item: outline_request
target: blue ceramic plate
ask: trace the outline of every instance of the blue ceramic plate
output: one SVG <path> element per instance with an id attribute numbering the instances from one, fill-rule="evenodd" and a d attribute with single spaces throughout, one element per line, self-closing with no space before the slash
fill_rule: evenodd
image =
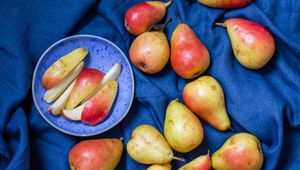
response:
<path id="1" fill-rule="evenodd" d="M 123 52 L 113 43 L 103 38 L 89 35 L 77 35 L 75 36 L 67 37 L 57 42 L 47 49 L 41 57 L 38 62 L 34 72 L 32 86 L 33 100 L 41 116 L 51 125 L 55 128 L 67 134 L 78 136 L 90 136 L 102 133 L 117 125 L 127 114 L 131 106 L 134 94 L 134 80 L 132 70 L 129 62 Z M 46 90 L 42 86 L 42 77 L 47 68 L 53 64 L 57 60 L 61 57 L 79 47 L 83 47 L 89 50 L 88 56 L 84 59 L 85 63 L 85 68 L 95 68 L 100 70 L 105 73 L 116 63 L 120 63 L 122 68 L 120 76 L 118 78 L 118 93 L 108 117 L 99 124 L 95 126 L 91 126 L 78 122 L 65 119 L 63 116 L 54 116 L 47 110 L 51 105 L 42 100 Z"/>

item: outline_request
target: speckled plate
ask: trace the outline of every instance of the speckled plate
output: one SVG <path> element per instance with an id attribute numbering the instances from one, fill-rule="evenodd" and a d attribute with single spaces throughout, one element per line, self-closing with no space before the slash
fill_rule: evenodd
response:
<path id="1" fill-rule="evenodd" d="M 33 100 L 41 116 L 51 125 L 55 128 L 65 133 L 76 136 L 90 136 L 102 133 L 117 125 L 127 114 L 131 106 L 134 95 L 134 80 L 132 70 L 129 61 L 121 50 L 113 43 L 103 38 L 89 35 L 77 35 L 62 39 L 54 44 L 45 51 L 39 60 L 35 69 L 33 77 L 32 88 Z M 116 63 L 120 63 L 122 68 L 121 73 L 117 80 L 119 85 L 118 93 L 113 106 L 109 114 L 104 121 L 95 126 L 91 126 L 78 122 L 65 119 L 63 116 L 55 116 L 48 112 L 48 108 L 52 105 L 47 103 L 43 100 L 43 96 L 46 90 L 42 86 L 42 77 L 47 68 L 60 58 L 78 47 L 83 47 L 89 50 L 88 56 L 84 59 L 85 63 L 85 68 L 97 68 L 105 73 Z"/>

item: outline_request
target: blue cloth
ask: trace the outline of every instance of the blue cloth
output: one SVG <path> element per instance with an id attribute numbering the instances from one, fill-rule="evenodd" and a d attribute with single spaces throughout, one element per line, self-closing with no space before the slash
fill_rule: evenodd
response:
<path id="1" fill-rule="evenodd" d="M 178 23 L 174 14 L 176 10 L 183 22 L 190 25 L 210 51 L 212 63 L 205 74 L 215 77 L 223 87 L 226 98 L 226 105 L 235 131 L 219 132 L 202 121 L 205 132 L 204 142 L 195 150 L 187 154 L 176 153 L 176 156 L 183 157 L 189 161 L 200 155 L 205 154 L 209 148 L 212 154 L 221 146 L 228 137 L 238 132 L 250 132 L 261 140 L 265 159 L 263 169 L 270 170 L 276 169 L 287 170 L 299 169 L 300 165 L 300 132 L 300 17 L 299 13 L 300 1 L 296 0 L 256 0 L 245 8 L 230 10 L 216 9 L 205 7 L 193 0 L 175 0 L 168 10 L 167 16 L 174 19 L 166 26 L 166 33 L 169 40 L 173 31 Z M 139 0 L 102 0 L 98 1 L 86 0 L 50 0 L 46 1 L 26 0 L 1 0 L 0 5 L 0 99 L 0 169 L 41 169 L 45 170 L 60 169 L 68 169 L 67 155 L 70 149 L 77 142 L 84 139 L 110 137 L 123 137 L 126 144 L 134 128 L 141 124 L 150 124 L 162 131 L 164 122 L 166 105 L 174 98 L 178 98 L 182 101 L 181 93 L 184 86 L 189 81 L 178 77 L 171 69 L 170 64 L 161 72 L 155 75 L 145 75 L 133 66 L 136 88 L 134 102 L 128 115 L 120 124 L 104 134 L 88 138 L 78 138 L 64 134 L 53 128 L 42 119 L 33 103 L 31 92 L 31 81 L 34 68 L 41 54 L 53 43 L 65 37 L 76 34 L 89 34 L 101 36 L 110 40 L 115 43 L 127 54 L 131 43 L 134 39 L 126 30 L 124 26 L 124 15 L 127 9 L 141 1 Z M 265 68 L 255 71 L 246 69 L 239 64 L 233 54 L 228 36 L 225 29 L 211 26 L 217 21 L 222 21 L 231 17 L 241 17 L 256 21 L 266 26 L 274 34 L 276 41 L 276 53 Z M 124 151 L 118 169 L 143 169 L 148 166 L 136 163 Z M 172 161 L 173 168 L 178 168 L 185 163 Z"/>

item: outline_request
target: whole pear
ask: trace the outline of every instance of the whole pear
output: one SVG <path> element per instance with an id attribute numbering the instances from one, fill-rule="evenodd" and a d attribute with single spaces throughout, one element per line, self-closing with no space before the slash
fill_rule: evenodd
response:
<path id="1" fill-rule="evenodd" d="M 231 124 L 226 110 L 225 103 L 224 94 L 221 85 L 213 77 L 209 76 L 203 76 L 187 84 L 184 88 L 182 96 L 185 103 L 189 108 L 201 118 L 218 130 L 224 131 L 230 128 Z"/>
<path id="2" fill-rule="evenodd" d="M 252 1 L 250 0 L 199 0 L 197 1 L 204 5 L 211 7 L 218 8 L 239 8 L 247 5 Z"/>
<path id="3" fill-rule="evenodd" d="M 170 163 L 166 163 L 168 164 L 154 164 L 147 168 L 146 170 L 171 170 L 172 167 Z"/>
<path id="4" fill-rule="evenodd" d="M 127 144 L 127 151 L 130 157 L 136 161 L 143 164 L 164 164 L 168 163 L 173 159 L 177 159 L 177 158 L 173 156 L 173 152 L 171 148 L 163 136 L 157 129 L 152 126 L 148 125 L 139 125 L 132 133 L 132 134 L 131 138 Z"/>
<path id="5" fill-rule="evenodd" d="M 162 70 L 168 62 L 170 54 L 170 50 L 168 42 L 165 34 L 161 31 L 153 31 L 149 32 L 146 32 L 138 36 L 133 42 L 130 48 L 129 54 L 132 64 L 144 72 L 149 74 L 153 74 L 158 72 Z"/>
<path id="6" fill-rule="evenodd" d="M 200 40 L 190 27 L 186 24 L 180 23 L 175 29 L 172 34 L 171 41 L 171 64 L 174 71 L 180 76 L 186 79 L 190 79 L 198 76 L 204 72 L 209 66 L 210 62 L 210 57 L 209 53 L 207 49 Z"/>
<path id="7" fill-rule="evenodd" d="M 74 146 L 71 150 L 69 154 L 69 158 L 70 169 L 73 170 L 114 170 L 118 164 L 120 160 L 123 150 L 123 144 L 121 140 L 117 139 L 98 139 L 94 140 L 86 140 L 79 143 Z"/>
<path id="8" fill-rule="evenodd" d="M 248 133 L 238 133 L 229 138 L 218 151 L 215 152 L 212 157 L 212 167 L 217 170 L 240 170 L 238 169 L 247 170 L 260 170 L 263 164 L 264 160 L 260 142 L 256 137 Z"/>
<path id="9" fill-rule="evenodd" d="M 236 58 L 239 62 L 241 64 L 245 67 L 251 69 L 259 69 L 266 65 L 272 57 L 275 51 L 275 41 L 271 33 L 265 28 L 261 25 L 255 22 L 240 18 L 232 18 L 226 20 L 224 24 L 222 23 L 216 23 L 216 25 L 222 26 L 227 28 L 227 31 L 230 38 L 233 51 Z"/>
<path id="10" fill-rule="evenodd" d="M 209 153 L 209 150 L 208 153 L 205 155 L 200 156 L 192 161 L 185 165 L 178 169 L 181 170 L 210 170 L 211 168 L 211 161 Z"/>
<path id="11" fill-rule="evenodd" d="M 164 134 L 168 142 L 174 150 L 184 153 L 188 152 L 194 149 L 198 146 L 199 146 L 203 139 L 204 134 L 202 125 L 201 124 L 199 120 L 194 114 L 193 112 L 188 109 L 185 105 L 181 103 L 176 100 L 173 100 L 168 106 L 166 112 L 166 114 L 164 126 Z"/>
<path id="12" fill-rule="evenodd" d="M 171 1 L 170 1 L 166 3 L 158 1 L 150 1 L 146 2 L 142 2 L 132 7 L 126 12 L 125 17 L 125 26 L 128 31 L 132 34 L 134 35 L 138 35 L 145 32 L 149 29 L 149 27 L 159 22 L 164 17 L 166 13 L 166 8 L 173 2 Z"/>

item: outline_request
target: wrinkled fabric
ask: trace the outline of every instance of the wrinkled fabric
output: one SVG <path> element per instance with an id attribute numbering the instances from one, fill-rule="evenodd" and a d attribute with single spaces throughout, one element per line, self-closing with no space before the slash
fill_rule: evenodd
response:
<path id="1" fill-rule="evenodd" d="M 232 135 L 239 132 L 253 133 L 261 141 L 265 160 L 262 169 L 271 170 L 275 169 L 288 170 L 300 169 L 300 148 L 298 144 L 300 140 L 300 24 L 300 1 L 294 0 L 256 0 L 247 7 L 229 10 L 209 8 L 202 5 L 193 0 L 174 0 L 172 5 L 168 8 L 166 18 L 172 18 L 171 22 L 167 25 L 165 31 L 169 41 L 172 33 L 178 23 L 175 15 L 177 12 L 182 21 L 190 26 L 209 50 L 211 58 L 211 65 L 203 75 L 211 75 L 219 81 L 224 90 L 227 109 L 232 122 L 233 131 L 219 132 L 201 120 L 204 127 L 205 136 L 201 145 L 187 154 L 175 153 L 177 157 L 182 157 L 189 161 L 201 155 L 206 154 L 208 149 L 213 153 Z M 31 82 L 34 69 L 42 53 L 55 42 L 65 37 L 78 34 L 89 34 L 103 37 L 115 43 L 128 56 L 129 47 L 135 37 L 129 34 L 124 27 L 124 16 L 127 9 L 142 1 L 138 0 L 121 1 L 117 0 L 50 0 L 46 1 L 24 0 L 1 0 L 0 6 L 0 101 L 0 169 L 37 169 L 41 170 L 68 169 L 68 153 L 73 145 L 81 140 L 108 137 L 123 137 L 126 145 L 134 128 L 141 124 L 149 124 L 154 126 L 162 132 L 166 108 L 169 102 L 176 98 L 182 100 L 182 90 L 185 84 L 191 81 L 180 78 L 172 70 L 169 63 L 160 73 L 153 75 L 147 75 L 133 67 L 136 87 L 133 105 L 124 120 L 108 132 L 93 137 L 81 138 L 67 135 L 51 127 L 39 114 L 33 102 L 31 92 Z M 212 26 L 216 21 L 220 22 L 233 17 L 240 17 L 252 20 L 262 24 L 272 32 L 276 41 L 276 51 L 270 62 L 263 68 L 259 70 L 249 70 L 240 65 L 234 57 L 229 38 L 225 29 Z M 117 169 L 145 169 L 147 165 L 138 164 L 124 151 L 121 161 Z M 182 166 L 185 162 L 171 161 L 174 169 Z"/>

